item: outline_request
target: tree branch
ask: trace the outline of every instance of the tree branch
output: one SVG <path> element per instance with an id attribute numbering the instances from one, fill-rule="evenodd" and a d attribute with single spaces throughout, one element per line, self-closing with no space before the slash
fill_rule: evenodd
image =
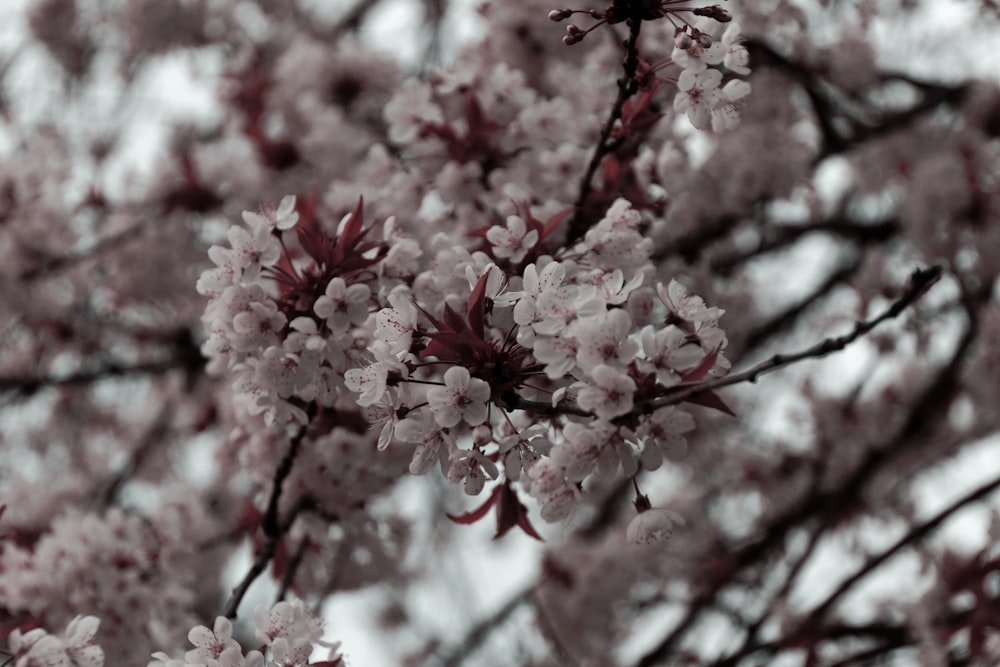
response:
<path id="1" fill-rule="evenodd" d="M 249 571 L 234 589 L 223 610 L 223 616 L 231 619 L 236 618 L 239 605 L 252 583 L 262 574 L 273 557 L 281 536 L 291 527 L 300 511 L 305 508 L 302 503 L 297 504 L 282 522 L 279 518 L 279 504 L 284 482 L 290 473 L 307 430 L 307 425 L 303 425 L 299 432 L 292 438 L 289 448 L 276 469 L 266 510 L 261 521 L 261 530 L 264 536 L 256 551 L 254 560 Z M 314 405 L 310 404 L 310 420 L 314 415 Z"/>
<path id="2" fill-rule="evenodd" d="M 911 275 L 910 284 L 904 294 L 880 315 L 871 320 L 857 323 L 849 334 L 827 339 L 803 351 L 787 355 L 779 354 L 759 364 L 739 373 L 731 374 L 724 377 L 690 386 L 668 389 L 661 397 L 642 403 L 638 407 L 648 412 L 670 405 L 675 405 L 692 399 L 716 389 L 745 382 L 755 383 L 760 376 L 806 359 L 823 357 L 843 349 L 887 320 L 894 319 L 917 300 L 940 278 L 942 271 L 940 266 L 934 266 L 928 269 L 917 270 Z"/>
<path id="3" fill-rule="evenodd" d="M 516 593 L 504 604 L 490 615 L 482 619 L 467 632 L 461 642 L 447 651 L 439 663 L 439 667 L 458 667 L 481 645 L 494 629 L 508 618 L 519 608 L 530 601 L 535 591 L 535 585 L 531 585 Z"/>
<path id="4" fill-rule="evenodd" d="M 968 329 L 957 345 L 949 361 L 913 405 L 908 419 L 888 444 L 882 447 L 873 447 L 845 481 L 837 488 L 827 491 L 814 490 L 809 496 L 772 521 L 762 537 L 747 544 L 731 555 L 732 566 L 725 575 L 691 601 L 686 614 L 667 636 L 640 660 L 638 667 L 650 667 L 665 660 L 698 619 L 703 611 L 740 571 L 757 562 L 783 541 L 794 527 L 813 517 L 828 517 L 841 512 L 859 497 L 864 486 L 909 443 L 909 439 L 920 432 L 926 424 L 948 406 L 957 389 L 960 370 L 963 362 L 978 334 L 977 303 L 989 299 L 989 291 L 979 294 L 965 294 L 964 299 L 970 320 Z"/>
<path id="5" fill-rule="evenodd" d="M 635 78 L 638 67 L 638 49 L 637 45 L 642 21 L 633 17 L 626 21 L 630 29 L 629 38 L 625 41 L 624 76 L 618 80 L 618 95 L 602 128 L 584 175 L 579 184 L 579 193 L 574 205 L 574 210 L 570 218 L 566 241 L 568 247 L 584 236 L 588 228 L 590 221 L 585 218 L 583 211 L 593 189 L 592 181 L 602 160 L 610 151 L 609 141 L 616 121 L 620 119 L 625 103 L 639 89 Z"/>
<path id="6" fill-rule="evenodd" d="M 932 518 L 916 526 L 885 551 L 870 559 L 853 575 L 844 580 L 821 604 L 816 607 L 791 635 L 793 639 L 807 632 L 810 627 L 818 625 L 838 601 L 858 583 L 882 565 L 897 555 L 905 548 L 926 539 L 954 514 L 969 505 L 984 499 L 1000 488 L 1000 477 L 997 477 L 955 501 Z"/>

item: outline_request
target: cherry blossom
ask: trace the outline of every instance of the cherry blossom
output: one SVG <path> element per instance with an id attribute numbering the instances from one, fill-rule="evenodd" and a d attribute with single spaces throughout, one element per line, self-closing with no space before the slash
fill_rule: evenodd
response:
<path id="1" fill-rule="evenodd" d="M 476 425 L 485 422 L 487 415 L 487 402 L 492 394 L 489 385 L 479 378 L 472 378 L 468 370 L 459 366 L 453 366 L 445 372 L 443 378 L 445 386 L 430 389 L 427 394 L 428 403 L 438 424 L 446 428 L 454 426 L 463 420 L 470 425 Z"/>
<path id="2" fill-rule="evenodd" d="M 184 654 L 186 660 L 193 663 L 199 659 L 218 659 L 222 653 L 228 649 L 235 648 L 239 650 L 239 645 L 232 637 L 232 623 L 224 617 L 217 617 L 212 630 L 202 625 L 191 629 L 188 635 L 188 640 L 197 648 Z"/>
<path id="3" fill-rule="evenodd" d="M 16 628 L 9 637 L 10 648 L 16 667 L 41 667 L 49 665 L 65 665 L 69 667 L 103 667 L 105 660 L 103 649 L 92 641 L 98 630 L 100 620 L 92 616 L 85 617 L 77 616 L 69 623 L 61 637 L 48 634 L 44 629 L 38 628 L 23 634 Z"/>
<path id="4" fill-rule="evenodd" d="M 750 74 L 749 61 L 749 55 L 746 48 L 742 43 L 742 38 L 740 32 L 740 26 L 738 22 L 734 21 L 729 23 L 722 35 L 721 40 L 721 44 L 725 49 L 725 54 L 723 60 L 724 66 L 735 73 L 741 75 L 746 75 Z"/>
<path id="5" fill-rule="evenodd" d="M 513 637 L 523 664 L 955 664 L 990 667 L 1000 662 L 995 620 L 997 515 L 998 276 L 1000 272 L 1000 91 L 974 46 L 992 42 L 991 3 L 957 16 L 953 38 L 911 16 L 925 52 L 950 55 L 919 62 L 903 47 L 899 3 L 731 2 L 609 0 L 555 8 L 544 0 L 482 3 L 467 31 L 464 3 L 391 2 L 393 9 L 433 8 L 385 42 L 388 3 L 121 0 L 94 7 L 70 0 L 22 0 L 4 17 L 25 30 L 0 45 L 5 96 L 0 168 L 0 416 L 9 463 L 0 463 L 0 603 L 10 667 L 132 665 L 156 667 L 328 667 L 349 664 L 476 664 Z M 473 610 L 466 596 L 438 595 L 440 587 L 480 592 L 490 604 Z M 891 586 L 896 571 L 920 568 L 920 587 Z M 183 105 L 150 98 L 184 80 Z M 319 611 L 332 608 L 352 623 L 330 622 L 328 644 Z M 33 76 L 57 85 L 17 86 Z"/>
<path id="6" fill-rule="evenodd" d="M 626 533 L 626 538 L 628 542 L 635 545 L 644 546 L 650 545 L 672 537 L 677 527 L 682 527 L 686 525 L 685 520 L 678 514 L 670 510 L 653 508 L 640 513 L 629 522 Z"/>
<path id="7" fill-rule="evenodd" d="M 354 284 L 347 286 L 345 281 L 339 277 L 334 277 L 328 284 L 324 294 L 317 299 L 313 307 L 314 312 L 320 317 L 325 319 L 328 326 L 334 334 L 346 332 L 348 328 L 362 324 L 368 315 L 368 309 L 367 302 L 370 296 L 370 290 L 366 284 Z"/>
<path id="8" fill-rule="evenodd" d="M 506 225 L 502 227 L 497 225 L 493 226 L 485 233 L 492 246 L 494 255 L 499 258 L 509 259 L 512 263 L 518 263 L 523 260 L 527 252 L 533 248 L 538 241 L 539 236 L 536 230 L 527 231 L 524 220 L 517 216 L 507 216 Z"/>
<path id="9" fill-rule="evenodd" d="M 587 386 L 580 390 L 577 401 L 581 408 L 592 411 L 599 417 L 603 419 L 610 419 L 630 412 L 633 407 L 633 396 L 636 389 L 636 384 L 629 376 L 614 367 L 604 364 L 600 364 L 591 370 L 590 374 L 594 384 Z"/>
<path id="10" fill-rule="evenodd" d="M 710 126 L 711 114 L 724 98 L 720 86 L 722 79 L 722 75 L 718 70 L 708 69 L 698 72 L 687 68 L 681 73 L 678 83 L 679 91 L 674 101 L 675 112 L 686 113 L 693 126 L 699 129 L 706 129 Z"/>
<path id="11" fill-rule="evenodd" d="M 706 33 L 699 33 L 699 38 L 695 38 L 686 42 L 688 48 L 675 47 L 671 55 L 672 60 L 683 68 L 693 74 L 705 72 L 709 65 L 717 65 L 722 63 L 726 50 L 723 44 L 712 40 Z M 709 46 L 704 46 L 702 42 L 708 42 Z"/>

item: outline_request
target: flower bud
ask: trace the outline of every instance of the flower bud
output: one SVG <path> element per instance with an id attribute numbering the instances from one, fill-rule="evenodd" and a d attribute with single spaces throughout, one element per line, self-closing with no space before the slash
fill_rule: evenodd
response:
<path id="1" fill-rule="evenodd" d="M 719 5 L 713 5 L 713 6 L 697 8 L 692 11 L 695 15 L 709 18 L 721 23 L 727 23 L 732 20 L 732 16 L 730 12 Z"/>
<path id="2" fill-rule="evenodd" d="M 685 32 L 681 32 L 676 35 L 674 43 L 675 47 L 682 50 L 686 50 L 690 48 L 693 42 L 692 38 Z"/>
<path id="3" fill-rule="evenodd" d="M 556 10 L 552 10 L 548 15 L 549 20 L 556 22 L 560 22 L 572 15 L 572 10 L 566 9 L 558 9 Z"/>
<path id="4" fill-rule="evenodd" d="M 569 46 L 580 42 L 587 33 L 582 30 L 573 24 L 567 25 L 567 33 L 562 40 L 565 45 Z"/>
<path id="5" fill-rule="evenodd" d="M 473 441 L 476 446 L 481 448 L 493 441 L 493 435 L 491 426 L 487 424 L 480 424 L 473 429 Z"/>
<path id="6" fill-rule="evenodd" d="M 640 513 L 632 519 L 627 528 L 626 537 L 629 543 L 637 545 L 647 545 L 671 538 L 676 527 L 685 525 L 684 519 L 677 513 L 664 509 L 650 509 Z"/>

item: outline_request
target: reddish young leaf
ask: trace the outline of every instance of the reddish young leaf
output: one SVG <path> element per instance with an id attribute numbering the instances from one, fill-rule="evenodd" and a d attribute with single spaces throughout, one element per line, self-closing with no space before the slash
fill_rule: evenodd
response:
<path id="1" fill-rule="evenodd" d="M 284 578 L 291 560 L 291 554 L 288 547 L 287 536 L 282 534 L 275 546 L 275 550 L 271 563 L 271 570 L 274 577 L 280 581 Z"/>
<path id="2" fill-rule="evenodd" d="M 495 540 L 505 535 L 515 525 L 519 527 L 528 535 L 540 541 L 544 541 L 530 523 L 527 514 L 527 508 L 520 502 L 509 480 L 495 490 L 494 494 L 499 493 L 499 502 L 496 507 L 497 531 L 493 538 Z"/>
<path id="3" fill-rule="evenodd" d="M 490 272 L 486 271 L 480 278 L 470 297 L 467 311 L 468 323 L 472 330 L 478 338 L 483 339 L 485 331 L 486 299 L 486 289 Z"/>
<path id="4" fill-rule="evenodd" d="M 462 524 L 472 524 L 484 517 L 498 500 L 500 487 L 497 487 L 483 505 L 469 512 L 462 515 L 456 516 L 449 513 L 446 516 L 455 523 Z"/>
<path id="5" fill-rule="evenodd" d="M 703 379 L 714 366 L 716 362 L 722 346 L 716 348 L 706 356 L 700 364 L 695 368 L 682 374 L 682 381 L 686 383 L 697 382 Z"/>
<path id="6" fill-rule="evenodd" d="M 717 410 L 734 417 L 737 417 L 736 413 L 730 409 L 718 395 L 714 392 L 708 391 L 687 400 L 688 402 L 705 407 Z"/>

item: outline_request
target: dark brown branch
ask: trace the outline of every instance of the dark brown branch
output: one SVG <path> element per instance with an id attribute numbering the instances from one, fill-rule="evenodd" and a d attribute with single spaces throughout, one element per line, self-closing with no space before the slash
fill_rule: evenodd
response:
<path id="1" fill-rule="evenodd" d="M 141 375 L 160 375 L 175 370 L 184 370 L 192 377 L 203 369 L 205 363 L 197 343 L 189 329 L 182 329 L 171 333 L 165 341 L 170 345 L 169 355 L 162 359 L 135 362 L 116 360 L 104 360 L 101 365 L 94 368 L 79 370 L 64 376 L 29 375 L 0 377 L 0 392 L 17 392 L 23 395 L 30 395 L 45 387 L 70 387 L 86 385 L 113 377 L 125 377 Z"/>
<path id="2" fill-rule="evenodd" d="M 304 506 L 298 503 L 283 520 L 279 516 L 279 504 L 284 482 L 290 473 L 302 442 L 306 435 L 307 427 L 303 426 L 292 439 L 288 450 L 276 469 L 266 510 L 261 521 L 262 540 L 256 551 L 254 560 L 249 571 L 234 589 L 223 611 L 223 616 L 231 619 L 236 618 L 239 605 L 252 583 L 262 574 L 273 557 L 279 541 L 283 534 L 287 532 Z M 315 409 L 311 409 L 309 417 L 312 418 Z"/>
<path id="3" fill-rule="evenodd" d="M 500 625 L 522 606 L 530 601 L 535 591 L 535 585 L 531 585 L 516 593 L 503 605 L 487 617 L 482 619 L 468 631 L 463 639 L 455 646 L 447 651 L 445 655 L 438 664 L 441 667 L 458 667 L 477 649 L 496 627 Z"/>
<path id="4" fill-rule="evenodd" d="M 172 404 L 166 403 L 160 410 L 152 424 L 147 430 L 138 446 L 133 449 L 126 463 L 106 482 L 97 496 L 99 506 L 107 508 L 112 505 L 121 489 L 143 463 L 161 442 L 167 432 L 174 409 Z"/>
<path id="5" fill-rule="evenodd" d="M 640 406 L 648 412 L 664 406 L 682 403 L 719 388 L 745 382 L 755 383 L 760 376 L 806 359 L 823 357 L 843 349 L 884 322 L 895 318 L 922 296 L 940 277 L 942 268 L 935 266 L 928 269 L 915 271 L 911 277 L 910 284 L 904 294 L 880 315 L 869 321 L 858 322 L 850 333 L 837 337 L 827 339 L 805 350 L 791 354 L 779 354 L 744 371 L 692 386 L 669 390 L 663 396 Z"/>
<path id="6" fill-rule="evenodd" d="M 102 367 L 87 371 L 83 371 L 60 377 L 44 376 L 0 377 L 0 391 L 17 391 L 27 394 L 31 394 L 44 387 L 53 386 L 58 387 L 79 386 L 114 377 L 125 377 L 137 375 L 158 375 L 177 369 L 184 368 L 184 359 L 166 359 L 165 360 L 133 363 L 112 362 Z"/>
<path id="7" fill-rule="evenodd" d="M 824 534 L 823 526 L 812 528 L 806 545 L 801 554 L 796 556 L 790 570 L 778 591 L 773 595 L 767 609 L 762 612 L 747 628 L 746 637 L 741 647 L 729 657 L 717 661 L 712 667 L 731 667 L 736 665 L 745 657 L 756 651 L 758 646 L 757 636 L 761 628 L 772 614 L 772 609 L 776 603 L 786 598 L 797 580 L 805 565 L 811 557 Z"/>
<path id="8" fill-rule="evenodd" d="M 728 575 L 713 583 L 692 601 L 684 617 L 665 638 L 640 660 L 639 667 L 650 667 L 666 660 L 705 610 L 738 573 L 758 561 L 784 541 L 793 528 L 814 517 L 830 519 L 843 512 L 857 500 L 866 484 L 909 444 L 910 438 L 918 434 L 949 405 L 957 390 L 959 376 L 965 359 L 978 335 L 977 304 L 989 298 L 988 293 L 975 295 L 965 294 L 965 305 L 970 319 L 968 329 L 957 345 L 949 361 L 912 406 L 908 419 L 889 443 L 882 447 L 873 447 L 853 472 L 838 488 L 827 491 L 815 491 L 808 497 L 772 521 L 761 538 L 747 544 L 731 556 L 732 567 Z"/>
<path id="9" fill-rule="evenodd" d="M 609 142 L 615 124 L 621 117 L 625 102 L 638 91 L 638 84 L 635 78 L 638 67 L 638 40 L 642 21 L 637 18 L 631 18 L 626 21 L 630 29 L 629 38 L 625 41 L 624 76 L 618 80 L 618 92 L 617 97 L 602 128 L 590 160 L 579 185 L 578 194 L 569 223 L 566 241 L 568 247 L 584 236 L 590 223 L 584 215 L 584 210 L 593 188 L 592 182 L 601 162 L 611 149 Z"/>
<path id="10" fill-rule="evenodd" d="M 361 0 L 343 17 L 340 19 L 333 32 L 335 36 L 344 33 L 356 32 L 364 21 L 367 15 L 379 4 L 380 0 Z"/>
<path id="11" fill-rule="evenodd" d="M 289 562 L 285 572 L 276 598 L 276 602 L 284 600 L 294 584 L 295 575 L 300 567 L 308 550 L 311 545 L 311 541 L 308 536 L 304 536 L 301 540 L 295 552 Z"/>
<path id="12" fill-rule="evenodd" d="M 18 279 L 25 282 L 32 282 L 45 278 L 51 277 L 63 271 L 70 269 L 79 264 L 98 257 L 103 254 L 116 249 L 138 237 L 150 226 L 150 220 L 143 220 L 125 229 L 100 239 L 88 248 L 67 255 L 55 257 L 46 260 L 40 265 L 22 272 Z"/>
<path id="13" fill-rule="evenodd" d="M 883 80 L 902 80 L 921 91 L 924 98 L 908 109 L 883 115 L 868 122 L 861 120 L 848 111 L 842 102 L 850 97 L 806 67 L 782 55 L 767 43 L 760 40 L 747 40 L 747 47 L 757 63 L 774 65 L 791 75 L 800 85 L 810 99 L 823 139 L 823 147 L 815 161 L 843 152 L 856 145 L 877 137 L 902 129 L 917 119 L 941 106 L 959 104 L 966 96 L 968 85 L 951 86 L 919 80 L 899 74 L 883 74 Z M 835 118 L 845 121 L 851 130 L 846 133 L 839 132 L 833 122 Z"/>
<path id="14" fill-rule="evenodd" d="M 856 636 L 861 633 L 858 628 L 838 625 L 822 626 L 823 619 L 842 598 L 861 581 L 905 549 L 924 540 L 957 512 L 971 504 L 980 501 L 1000 489 L 1000 476 L 962 497 L 930 519 L 916 526 L 885 551 L 869 559 L 857 572 L 846 579 L 821 603 L 810 612 L 808 616 L 783 638 L 754 646 L 747 642 L 738 652 L 723 660 L 718 661 L 713 667 L 732 667 L 748 656 L 761 653 L 770 656 L 784 648 L 800 644 L 810 637 L 832 638 L 845 635 Z M 890 646 L 903 646 L 893 641 Z M 896 635 L 893 640 L 902 640 Z"/>
<path id="15" fill-rule="evenodd" d="M 762 255 L 783 249 L 812 234 L 826 234 L 862 244 L 875 244 L 885 242 L 900 232 L 900 223 L 896 220 L 887 220 L 879 223 L 861 224 L 844 220 L 832 219 L 804 225 L 781 225 L 764 228 L 762 238 L 757 247 L 745 252 L 735 252 L 713 258 L 710 263 L 713 272 L 727 276 L 734 268 Z"/>
<path id="16" fill-rule="evenodd" d="M 955 501 L 932 518 L 916 526 L 885 551 L 869 559 L 861 569 L 846 579 L 819 605 L 814 609 L 793 634 L 793 637 L 807 632 L 810 627 L 818 625 L 842 597 L 858 583 L 882 565 L 899 554 L 902 550 L 927 538 L 953 515 L 967 506 L 984 499 L 1000 488 L 1000 477 L 997 477 Z"/>
<path id="17" fill-rule="evenodd" d="M 773 316 L 762 324 L 754 328 L 746 337 L 741 346 L 742 352 L 756 349 L 775 336 L 792 328 L 801 316 L 806 312 L 818 301 L 840 284 L 847 281 L 861 267 L 861 256 L 849 261 L 843 266 L 830 273 L 824 281 L 817 286 L 814 290 L 799 301 Z"/>

